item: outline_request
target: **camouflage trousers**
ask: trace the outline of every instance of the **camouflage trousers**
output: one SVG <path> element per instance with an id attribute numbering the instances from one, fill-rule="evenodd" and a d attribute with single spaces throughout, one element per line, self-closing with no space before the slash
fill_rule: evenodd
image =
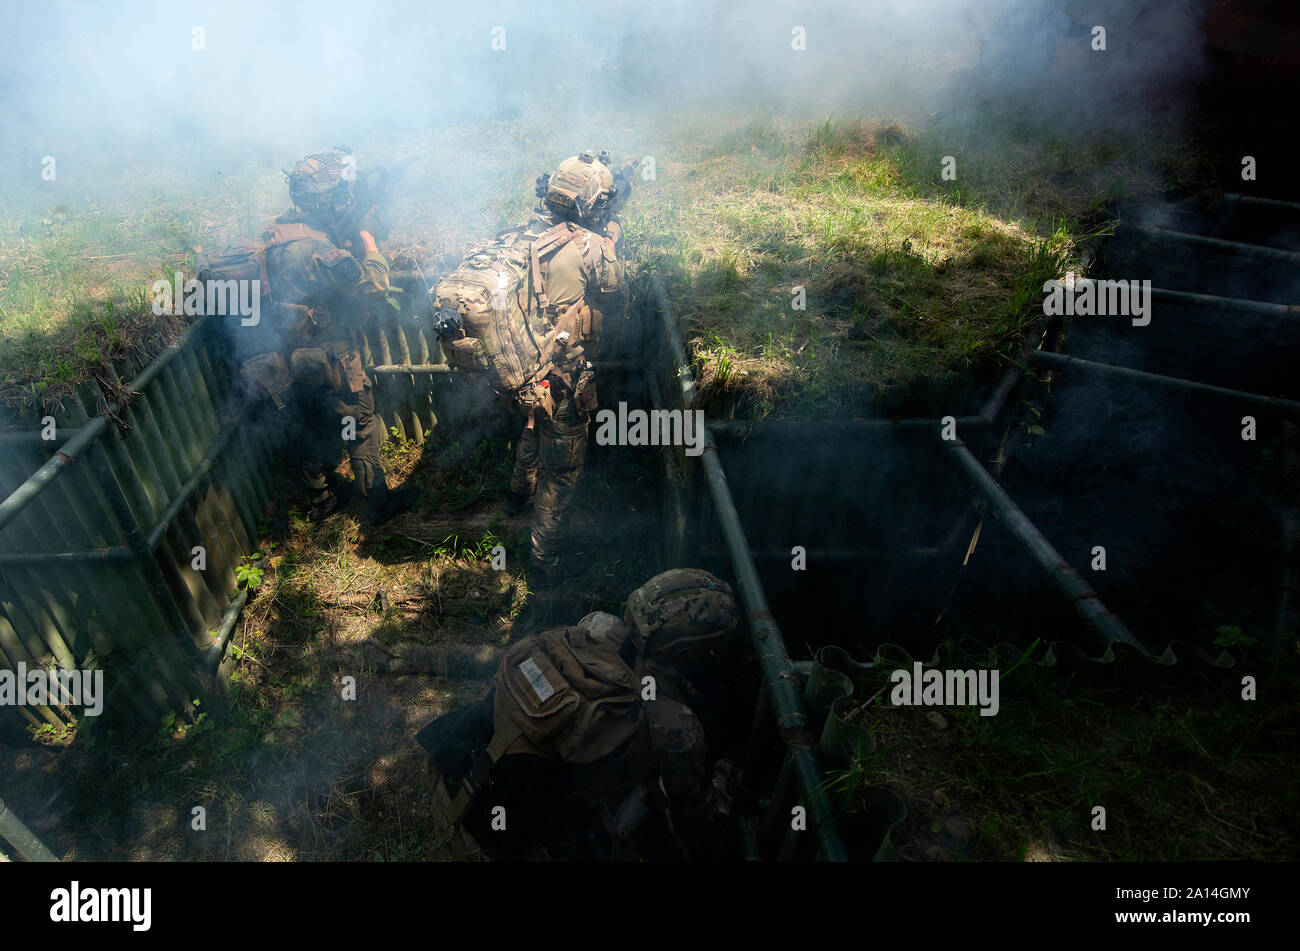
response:
<path id="1" fill-rule="evenodd" d="M 340 440 L 345 444 L 358 490 L 373 503 L 380 503 L 388 492 L 380 457 L 382 426 L 376 415 L 373 390 L 368 383 L 359 394 L 346 389 L 334 390 L 326 386 L 296 382 L 291 390 L 288 411 L 284 414 L 287 432 L 284 441 L 287 449 L 300 460 L 300 475 L 313 501 L 318 502 L 326 498 L 335 481 L 334 470 L 338 464 Z"/>
<path id="2" fill-rule="evenodd" d="M 585 461 L 589 415 L 578 412 L 571 393 L 562 387 L 553 385 L 554 393 L 564 392 L 564 397 L 556 401 L 552 418 L 538 412 L 533 428 L 524 428 L 518 444 L 510 488 L 512 492 L 534 500 L 531 530 L 531 549 L 534 562 L 549 570 L 558 565 L 562 544 L 563 519 L 577 485 Z"/>

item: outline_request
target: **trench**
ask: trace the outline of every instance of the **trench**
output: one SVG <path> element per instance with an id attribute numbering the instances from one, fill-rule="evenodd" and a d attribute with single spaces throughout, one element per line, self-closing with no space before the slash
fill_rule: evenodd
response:
<path id="1" fill-rule="evenodd" d="M 615 610 L 635 584 L 674 564 L 708 568 L 734 584 L 744 600 L 747 647 L 733 660 L 726 701 L 709 713 L 716 756 L 744 766 L 734 814 L 734 854 L 750 858 L 894 858 L 889 831 L 906 812 L 901 798 L 879 789 L 859 815 L 832 817 L 820 788 L 829 769 L 844 767 L 867 731 L 841 715 L 861 699 L 862 671 L 906 657 L 926 658 L 943 642 L 962 638 L 1020 649 L 1039 638 L 1096 660 L 1121 643 L 1114 631 L 1132 631 L 1134 658 L 1221 672 L 1232 665 L 1212 642 L 1220 625 L 1235 624 L 1279 643 L 1295 630 L 1296 540 L 1293 408 L 1247 400 L 1240 393 L 1296 401 L 1300 386 L 1291 368 L 1300 330 L 1286 306 L 1298 290 L 1287 258 L 1251 249 L 1300 250 L 1300 209 L 1229 198 L 1212 209 L 1192 204 L 1120 210 L 1124 224 L 1099 253 L 1098 277 L 1145 278 L 1174 295 L 1156 298 L 1149 327 L 1113 318 L 1076 318 L 1067 325 L 1046 324 L 1029 344 L 1088 363 L 1060 363 L 1026 352 L 1022 367 L 961 381 L 946 393 L 928 393 L 908 419 L 746 422 L 710 416 L 710 439 L 702 457 L 670 449 L 600 447 L 593 440 L 576 511 L 582 553 L 593 567 L 585 576 L 531 602 L 516 631 L 572 622 L 592 609 Z M 111 629 L 102 549 L 135 550 L 120 534 L 132 528 L 153 544 L 154 586 L 135 578 L 130 610 L 151 611 L 153 634 L 134 626 L 135 643 L 152 661 L 126 691 L 145 720 L 189 695 L 187 679 L 220 653 L 244 598 L 231 582 L 235 565 L 257 542 L 260 516 L 287 472 L 257 467 L 270 451 L 256 424 L 242 430 L 220 425 L 238 417 L 216 343 L 207 337 L 165 376 L 159 396 L 132 406 L 134 429 L 111 437 L 108 459 L 44 496 L 12 534 L 57 566 L 65 549 L 83 552 L 66 583 L 85 585 L 71 615 L 22 592 L 6 594 L 5 649 L 35 658 L 43 637 L 74 661 Z M 396 322 L 367 336 L 385 430 L 413 438 L 474 439 L 493 410 L 442 370 L 431 335 Z M 651 292 L 602 353 L 601 406 L 696 408 L 668 301 Z M 1087 590 L 1069 597 L 972 476 L 974 465 L 995 480 Z M 446 651 L 434 676 L 469 684 L 485 684 L 493 658 Z M 197 583 L 178 569 L 191 541 L 220 535 L 216 577 Z M 1220 391 L 1192 391 L 1095 368 L 1098 363 L 1212 385 Z M 479 510 L 443 517 L 437 530 L 477 531 L 486 517 Z M 114 533 L 102 487 L 115 481 L 127 496 Z M 811 836 L 793 835 L 785 820 L 796 805 L 812 813 Z M 174 408 L 203 394 L 204 430 Z M 96 400 L 88 392 L 67 425 L 89 426 Z M 44 611 L 45 633 L 19 632 L 9 616 L 35 620 Z M 12 458 L 32 467 L 49 455 L 35 444 Z M 53 499 L 79 515 L 85 536 L 74 535 Z M 956 420 L 959 445 L 941 437 L 942 416 Z M 164 433 L 184 434 L 184 445 L 158 452 Z M 1240 438 L 1245 414 L 1256 416 L 1257 439 Z M 60 527 L 39 547 L 39 518 Z M 31 578 L 32 567 L 13 564 L 6 580 Z M 1090 568 L 1098 544 L 1106 548 L 1106 570 Z M 1079 605 L 1099 604 L 1115 625 Z M 1188 234 L 1247 245 L 1197 243 Z M 411 300 L 424 289 L 408 274 Z M 95 502 L 77 506 L 77 490 Z"/>

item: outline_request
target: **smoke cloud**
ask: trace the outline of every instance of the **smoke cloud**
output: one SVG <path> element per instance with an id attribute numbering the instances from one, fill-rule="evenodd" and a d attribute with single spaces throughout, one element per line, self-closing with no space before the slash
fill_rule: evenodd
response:
<path id="1" fill-rule="evenodd" d="M 644 154 L 655 144 L 638 140 L 635 117 L 699 110 L 771 114 L 964 115 L 981 106 L 1005 104 L 1035 118 L 1077 128 L 1125 120 L 1150 105 L 1150 90 L 1176 90 L 1197 73 L 1199 5 L 1181 5 L 1154 27 L 1137 23 L 1123 3 L 1080 4 L 1056 0 L 876 0 L 872 2 L 640 3 L 268 3 L 260 2 L 104 4 L 65 2 L 7 4 L 0 60 L 0 195 L 11 210 L 51 197 L 39 174 L 46 155 L 57 158 L 61 196 L 95 201 L 118 193 L 146 173 L 217 177 L 251 164 L 271 169 L 333 144 L 442 141 L 464 156 L 464 166 L 442 182 L 461 213 L 479 191 L 503 187 L 484 171 L 517 146 L 503 125 L 515 119 L 553 134 L 555 160 L 602 135 L 599 145 Z M 500 138 L 456 141 L 458 125 L 476 121 L 503 122 Z M 1091 50 L 1093 21 L 1107 27 L 1106 51 Z M 1079 64 L 1090 64 L 1088 88 L 1078 88 Z"/>

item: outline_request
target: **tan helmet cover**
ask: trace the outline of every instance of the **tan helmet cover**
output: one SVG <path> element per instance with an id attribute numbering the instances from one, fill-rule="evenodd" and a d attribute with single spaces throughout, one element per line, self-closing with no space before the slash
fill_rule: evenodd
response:
<path id="1" fill-rule="evenodd" d="M 559 214 L 571 217 L 579 221 L 588 218 L 599 202 L 610 194 L 614 179 L 607 167 L 594 157 L 594 153 L 589 150 L 580 155 L 565 159 L 551 175 L 545 199 L 546 205 Z"/>

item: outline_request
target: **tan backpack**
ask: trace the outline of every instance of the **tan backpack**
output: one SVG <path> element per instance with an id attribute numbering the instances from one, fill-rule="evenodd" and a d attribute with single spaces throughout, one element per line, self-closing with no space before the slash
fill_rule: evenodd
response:
<path id="1" fill-rule="evenodd" d="M 487 782 L 492 766 L 506 755 L 531 754 L 572 764 L 590 764 L 612 753 L 635 736 L 641 728 L 639 657 L 630 667 L 619 655 L 617 643 L 581 625 L 548 630 L 520 641 L 506 652 L 493 679 L 492 738 L 484 752 L 476 756 L 472 771 L 446 808 L 451 822 L 458 822 L 470 805 L 478 788 Z"/>
<path id="2" fill-rule="evenodd" d="M 494 679 L 493 744 L 502 754 L 526 752 L 575 764 L 591 763 L 613 752 L 630 738 L 638 728 L 640 684 L 636 672 L 625 663 L 609 642 L 578 626 L 550 630 L 521 641 L 506 653 Z"/>
<path id="3" fill-rule="evenodd" d="M 581 346 L 592 336 L 591 309 L 581 300 L 559 315 L 552 315 L 542 278 L 542 262 L 583 232 L 578 226 L 566 221 L 534 236 L 522 227 L 504 232 L 485 248 L 470 255 L 456 270 L 438 282 L 432 293 L 435 325 L 448 362 L 473 380 L 484 382 L 499 393 L 513 394 L 543 379 L 560 361 L 581 356 Z"/>
<path id="4" fill-rule="evenodd" d="M 219 251 L 205 252 L 198 257 L 195 277 L 201 282 L 212 280 L 259 280 L 264 303 L 272 303 L 274 299 L 267 272 L 266 255 L 269 248 L 295 241 L 307 239 L 329 242 L 329 238 L 325 234 L 302 223 L 279 223 L 270 226 L 260 240 L 236 239 Z"/>

